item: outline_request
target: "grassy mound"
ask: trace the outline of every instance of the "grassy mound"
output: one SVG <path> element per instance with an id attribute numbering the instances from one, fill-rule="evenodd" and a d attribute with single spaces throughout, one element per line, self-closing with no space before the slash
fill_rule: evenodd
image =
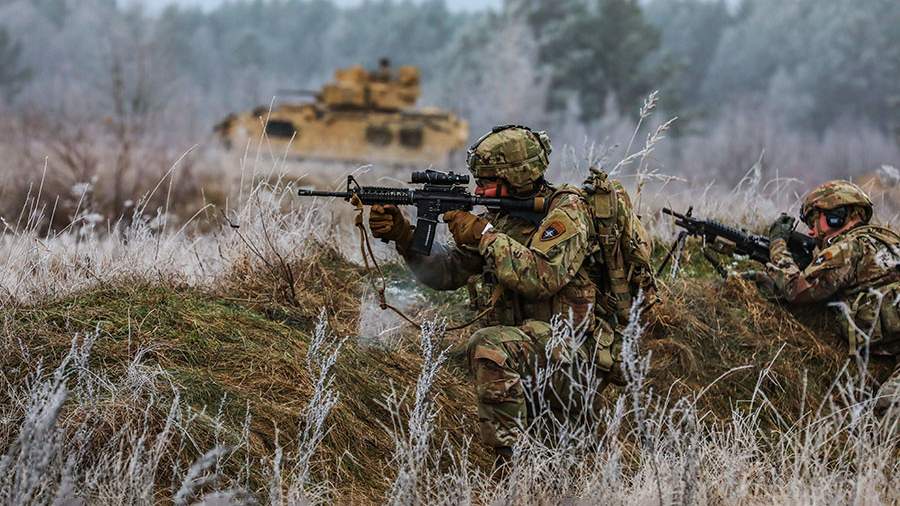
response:
<path id="1" fill-rule="evenodd" d="M 234 443 L 249 429 L 250 443 L 242 459 L 266 460 L 280 447 L 290 447 L 297 434 L 298 421 L 315 390 L 315 379 L 305 360 L 322 307 L 335 339 L 356 334 L 363 286 L 361 270 L 327 249 L 314 260 L 287 266 L 290 277 L 274 265 L 269 269 L 237 268 L 216 293 L 180 286 L 120 283 L 91 290 L 50 303 L 10 309 L 5 316 L 5 334 L 27 341 L 28 355 L 8 346 L 0 355 L 6 381 L 13 384 L 35 371 L 40 360 L 51 364 L 67 354 L 74 334 L 99 333 L 90 356 L 92 369 L 125 376 L 136 349 L 145 349 L 143 364 L 161 370 L 159 377 L 174 384 L 194 416 L 190 441 L 171 451 L 184 454 L 188 462 L 218 442 Z M 718 280 L 697 260 L 686 263 L 692 277 L 665 282 L 643 345 L 653 354 L 651 383 L 657 391 L 696 399 L 708 418 L 728 420 L 732 411 L 746 408 L 750 399 L 772 405 L 771 429 L 786 429 L 831 396 L 830 385 L 846 362 L 845 349 L 820 311 L 791 312 L 761 297 L 751 285 L 739 279 Z M 423 359 L 408 346 L 387 350 L 351 339 L 346 342 L 333 369 L 339 401 L 327 419 L 329 430 L 318 450 L 313 467 L 316 480 L 333 482 L 341 499 L 367 502 L 382 499 L 392 477 L 393 441 L 386 429 L 395 423 L 383 402 L 392 391 L 407 392 L 414 389 Z M 433 389 L 438 407 L 437 436 L 462 449 L 465 439 L 477 434 L 473 392 L 463 367 L 443 369 Z M 106 416 L 94 422 L 98 434 L 113 433 L 126 417 L 146 416 L 141 409 L 111 393 Z M 151 416 L 161 424 L 173 394 L 162 387 Z M 430 304 L 458 307 L 461 292 L 442 299 L 426 290 Z M 264 489 L 268 481 L 262 469 L 248 480 L 254 490 Z M 483 467 L 490 465 L 485 450 L 476 445 L 470 458 Z M 466 330 L 449 336 L 458 343 L 465 342 Z"/>
<path id="2" fill-rule="evenodd" d="M 183 449 L 188 463 L 215 444 L 214 437 L 227 445 L 239 439 L 249 411 L 252 461 L 271 457 L 277 444 L 290 449 L 304 408 L 313 394 L 316 379 L 307 367 L 306 354 L 322 306 L 334 335 L 345 336 L 355 333 L 360 297 L 361 271 L 329 250 L 314 262 L 295 266 L 297 303 L 292 305 L 275 296 L 277 284 L 264 273 L 237 272 L 222 293 L 207 293 L 184 287 L 121 284 L 89 291 L 48 304 L 12 309 L 6 316 L 6 333 L 27 340 L 30 356 L 54 365 L 68 352 L 74 334 L 100 333 L 91 353 L 91 369 L 112 375 L 123 375 L 137 348 L 147 348 L 142 361 L 159 367 L 180 392 L 182 401 L 195 412 L 192 447 Z M 316 455 L 316 479 L 336 482 L 339 493 L 351 499 L 378 498 L 392 479 L 387 461 L 394 445 L 385 428 L 392 426 L 391 416 L 383 404 L 393 387 L 401 394 L 414 387 L 422 359 L 414 352 L 361 345 L 351 339 L 344 344 L 334 367 L 335 389 L 341 399 L 327 419 L 330 429 Z M 476 430 L 473 393 L 463 377 L 445 372 L 438 379 L 439 426 L 456 446 Z M 142 417 L 142 410 L 111 402 L 105 419 L 96 421 L 98 433 L 113 433 L 127 416 Z M 19 382 L 38 367 L 37 361 L 26 362 L 16 350 L 8 349 L 1 354 L 3 371 L 15 371 Z M 169 398 L 159 399 L 153 415 L 161 425 Z M 251 477 L 257 491 L 265 485 L 265 476 Z M 241 291 L 226 292 L 240 285 Z"/>
<path id="3" fill-rule="evenodd" d="M 772 428 L 786 429 L 790 424 L 834 399 L 834 382 L 845 367 L 856 369 L 856 363 L 849 363 L 848 346 L 840 335 L 838 317 L 820 304 L 794 308 L 763 297 L 753 283 L 732 275 L 723 280 L 694 249 L 686 258 L 684 271 L 677 280 L 661 280 L 661 303 L 653 309 L 652 322 L 645 344 L 653 354 L 653 383 L 657 390 L 697 399 L 697 405 L 714 417 L 728 419 L 732 410 L 748 408 L 750 399 L 774 409 L 767 410 Z M 890 373 L 890 364 L 873 362 L 872 369 L 876 378 L 883 379 Z M 738 270 L 760 267 L 748 263 L 736 266 Z"/>

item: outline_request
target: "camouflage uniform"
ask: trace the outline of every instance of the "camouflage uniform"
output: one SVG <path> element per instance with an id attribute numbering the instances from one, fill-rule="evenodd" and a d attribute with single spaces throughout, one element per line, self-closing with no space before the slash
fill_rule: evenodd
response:
<path id="1" fill-rule="evenodd" d="M 501 212 L 483 214 L 494 229 L 483 236 L 477 246 L 437 245 L 430 256 L 421 256 L 399 249 L 418 280 L 435 289 L 454 290 L 478 280 L 482 290 L 478 297 L 483 308 L 493 294 L 497 300 L 488 318 L 488 326 L 473 333 L 467 345 L 468 358 L 475 381 L 481 437 L 486 444 L 496 449 L 511 447 L 531 416 L 523 379 L 534 376 L 535 368 L 548 366 L 546 357 L 562 368 L 592 360 L 604 371 L 617 371 L 614 361 L 614 334 L 607 323 L 596 317 L 596 288 L 589 275 L 587 266 L 594 242 L 591 212 L 582 194 L 573 187 L 552 188 L 541 180 L 542 188 L 536 194 L 551 199 L 547 214 L 539 224 Z M 515 129 L 496 130 L 475 144 L 481 148 L 470 154 L 469 165 L 477 178 L 494 175 L 490 168 L 509 164 L 504 160 L 471 160 L 480 154 L 501 152 L 509 158 L 510 138 L 521 133 Z M 585 344 L 575 350 L 562 346 L 547 351 L 546 346 L 552 335 L 550 321 L 554 315 L 560 315 L 589 334 Z M 549 145 L 544 145 L 542 154 L 534 155 L 526 149 L 517 156 L 535 161 L 539 177 L 544 171 Z M 536 181 L 524 176 L 526 169 L 501 176 L 514 187 L 526 187 Z M 556 396 L 564 396 L 568 385 L 565 377 L 551 379 Z"/>
<path id="2" fill-rule="evenodd" d="M 780 238 L 773 240 L 770 246 L 771 263 L 767 270 L 778 295 L 790 303 L 837 302 L 845 309 L 842 331 L 848 340 L 851 353 L 855 353 L 868 341 L 870 354 L 896 357 L 900 352 L 900 269 L 900 235 L 887 228 L 861 224 L 826 240 L 816 251 L 812 262 L 804 270 L 799 268 L 788 250 L 786 241 Z M 806 197 L 803 214 L 807 215 L 814 208 L 826 210 L 836 208 L 828 202 L 838 203 L 858 200 L 863 209 L 868 206 L 864 222 L 871 217 L 871 203 L 862 191 L 846 182 L 831 182 L 819 187 Z M 879 391 L 875 410 L 883 411 L 900 399 L 900 363 Z M 860 196 L 854 200 L 857 191 Z"/>
<path id="3" fill-rule="evenodd" d="M 546 354 L 544 346 L 552 335 L 549 323 L 554 315 L 571 316 L 573 324 L 592 331 L 598 328 L 593 316 L 595 289 L 585 266 L 591 231 L 590 217 L 584 201 L 578 195 L 564 194 L 554 199 L 547 217 L 538 225 L 513 217 L 496 213 L 485 215 L 497 232 L 484 237 L 477 248 L 448 246 L 438 247 L 429 257 L 404 253 L 408 264 L 418 279 L 434 289 L 451 290 L 466 286 L 471 276 L 481 276 L 482 293 L 478 295 L 483 306 L 496 288 L 501 293 L 489 317 L 492 325 L 474 332 L 468 344 L 468 356 L 475 379 L 482 439 L 492 447 L 512 446 L 519 428 L 516 421 L 527 422 L 526 398 L 521 379 L 532 374 Z M 577 358 L 562 356 L 562 350 L 550 350 L 551 355 L 566 365 Z M 592 346 L 585 346 L 579 353 L 579 359 L 588 359 L 593 353 Z M 606 346 L 611 345 L 612 333 L 605 332 L 600 339 L 610 339 Z M 607 369 L 612 366 L 612 356 L 608 353 Z"/>

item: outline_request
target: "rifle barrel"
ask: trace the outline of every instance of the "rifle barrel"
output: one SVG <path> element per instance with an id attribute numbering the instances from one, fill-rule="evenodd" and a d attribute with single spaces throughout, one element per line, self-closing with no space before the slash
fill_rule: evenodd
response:
<path id="1" fill-rule="evenodd" d="M 312 190 L 305 189 L 301 189 L 297 191 L 299 196 L 322 197 L 335 197 L 347 199 L 351 197 L 349 192 L 335 192 Z"/>
<path id="2" fill-rule="evenodd" d="M 662 208 L 662 213 L 672 216 L 676 218 L 684 220 L 683 219 L 686 217 L 682 214 L 676 212 L 669 208 Z"/>

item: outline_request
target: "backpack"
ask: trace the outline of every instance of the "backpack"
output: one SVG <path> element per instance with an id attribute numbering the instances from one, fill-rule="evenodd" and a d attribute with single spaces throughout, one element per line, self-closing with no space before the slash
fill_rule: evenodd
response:
<path id="1" fill-rule="evenodd" d="M 858 353 L 859 348 L 867 341 L 871 342 L 873 354 L 900 354 L 900 278 L 900 270 L 896 264 L 900 249 L 900 236 L 892 230 L 872 225 L 864 225 L 849 231 L 843 240 L 853 240 L 864 239 L 874 246 L 884 248 L 875 256 L 886 255 L 875 264 L 881 264 L 884 270 L 881 277 L 873 279 L 870 272 L 862 277 L 868 278 L 866 282 L 853 288 L 847 301 L 849 308 L 849 318 L 841 318 L 843 330 L 849 341 L 851 354 Z"/>
<path id="2" fill-rule="evenodd" d="M 585 180 L 580 191 L 588 204 L 594 226 L 594 239 L 588 263 L 588 272 L 597 287 L 597 311 L 606 319 L 614 318 L 617 324 L 627 324 L 632 305 L 639 292 L 643 295 L 643 307 L 647 308 L 656 302 L 656 283 L 651 263 L 652 241 L 635 210 L 628 194 L 620 182 L 610 178 L 605 171 L 592 167 L 590 176 Z"/>

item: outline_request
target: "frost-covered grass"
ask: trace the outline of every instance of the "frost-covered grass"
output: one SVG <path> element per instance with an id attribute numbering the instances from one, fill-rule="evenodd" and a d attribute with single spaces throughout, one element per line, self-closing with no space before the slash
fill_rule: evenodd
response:
<path id="1" fill-rule="evenodd" d="M 69 228 L 47 232 L 40 215 L 49 212 L 39 186 L 19 219 L 8 217 L 0 243 L 0 383 L 0 504 L 321 504 L 339 502 L 411 504 L 892 504 L 900 500 L 897 418 L 875 419 L 866 368 L 844 359 L 842 345 L 823 329 L 820 315 L 792 314 L 760 298 L 740 280 L 717 281 L 707 276 L 664 281 L 664 301 L 646 327 L 635 313 L 624 334 L 622 372 L 628 386 L 603 390 L 603 375 L 588 364 L 552 364 L 525 382 L 528 390 L 546 393 L 553 378 L 567 375 L 574 387 L 554 406 L 538 401 L 530 406 L 536 415 L 506 468 L 494 469 L 477 439 L 473 397 L 456 355 L 467 333 L 446 333 L 440 318 L 416 333 L 390 319 L 383 320 L 353 261 L 356 245 L 344 203 L 299 202 L 289 181 L 251 169 L 228 205 L 197 216 L 212 221 L 199 228 L 138 202 L 126 221 L 103 227 L 80 213 Z M 663 123 L 641 143 L 635 128 L 635 154 L 623 157 L 616 170 L 639 196 L 640 209 L 654 236 L 664 242 L 673 236 L 672 224 L 657 214 L 663 205 L 759 230 L 794 203 L 803 183 L 764 179 L 762 165 L 753 165 L 735 188 L 689 186 L 662 173 L 649 161 L 666 130 Z M 584 335 L 557 319 L 552 347 L 576 348 Z M 430 299 L 409 296 L 408 308 L 423 315 Z M 166 193 L 171 179 L 162 179 L 157 190 Z M 683 263 L 703 261 L 689 251 Z M 390 248 L 380 249 L 382 258 L 393 259 Z"/>
<path id="2" fill-rule="evenodd" d="M 18 383 L 6 376 L 3 419 L 6 430 L 0 462 L 0 501 L 4 504 L 155 504 L 161 501 L 184 505 L 206 501 L 210 504 L 256 504 L 262 497 L 272 504 L 306 504 L 326 501 L 328 485 L 311 481 L 309 463 L 326 430 L 324 423 L 338 398 L 333 388 L 333 365 L 341 346 L 324 342 L 330 338 L 323 314 L 313 334 L 306 365 L 319 376 L 312 395 L 300 412 L 297 443 L 289 448 L 280 447 L 276 437 L 274 454 L 270 462 L 256 462 L 249 460 L 249 447 L 252 443 L 249 412 L 240 432 L 227 439 L 218 429 L 226 425 L 222 413 L 198 412 L 185 405 L 170 376 L 146 359 L 153 350 L 139 348 L 129 360 L 124 374 L 115 376 L 91 366 L 91 350 L 100 336 L 99 332 L 74 337 L 69 351 L 53 369 L 40 366 Z M 193 461 L 183 461 L 184 450 L 197 444 L 198 424 L 214 427 L 214 444 Z M 268 494 L 258 490 L 250 491 L 250 476 L 262 473 L 268 476 Z M 28 341 L 19 341 L 21 355 L 29 355 Z M 160 404 L 169 406 L 158 417 Z"/>
<path id="3" fill-rule="evenodd" d="M 419 375 L 409 384 L 393 384 L 377 404 L 389 415 L 390 423 L 372 422 L 366 430 L 383 433 L 392 443 L 381 456 L 382 467 L 366 470 L 384 481 L 382 487 L 364 488 L 350 495 L 354 501 L 400 504 L 541 504 L 558 502 L 632 504 L 889 504 L 897 502 L 899 423 L 873 417 L 871 391 L 860 379 L 853 363 L 833 380 L 829 396 L 800 408 L 800 417 L 778 410 L 773 396 L 785 393 L 775 362 L 760 364 L 749 397 L 733 399 L 733 409 L 710 413 L 702 400 L 713 384 L 681 396 L 652 379 L 653 361 L 642 342 L 651 336 L 635 317 L 624 333 L 622 373 L 628 384 L 615 395 L 599 395 L 602 375 L 588 363 L 551 364 L 525 383 L 529 391 L 546 392 L 553 377 L 567 375 L 575 385 L 559 403 L 536 402 L 530 409 L 537 414 L 506 467 L 495 470 L 473 455 L 478 441 L 451 442 L 475 425 L 443 427 L 436 422 L 442 410 L 456 407 L 452 399 L 442 398 L 439 376 L 448 374 L 441 324 L 428 325 L 419 336 L 420 359 L 409 364 Z M 6 504 L 197 504 L 318 504 L 346 500 L 353 477 L 340 471 L 353 461 L 353 446 L 344 463 L 328 461 L 323 443 L 330 432 L 343 430 L 332 413 L 343 404 L 359 402 L 352 386 L 336 390 L 334 366 L 350 343 L 329 333 L 323 312 L 312 332 L 306 356 L 300 359 L 314 386 L 295 406 L 295 427 L 281 427 L 292 442 L 286 445 L 276 431 L 268 457 L 250 459 L 250 449 L 260 437 L 249 414 L 237 426 L 220 410 L 199 411 L 186 403 L 175 379 L 155 360 L 163 351 L 139 347 L 123 359 L 119 373 L 91 358 L 105 338 L 100 331 L 76 335 L 58 364 L 39 365 L 26 375 L 4 372 L 3 430 L 0 434 L 0 498 Z M 30 346 L 27 336 L 4 336 L 6 364 L 11 354 L 44 364 L 40 348 Z M 583 337 L 563 321 L 556 320 L 550 347 L 577 347 Z M 735 367 L 720 377 L 744 373 Z"/>

